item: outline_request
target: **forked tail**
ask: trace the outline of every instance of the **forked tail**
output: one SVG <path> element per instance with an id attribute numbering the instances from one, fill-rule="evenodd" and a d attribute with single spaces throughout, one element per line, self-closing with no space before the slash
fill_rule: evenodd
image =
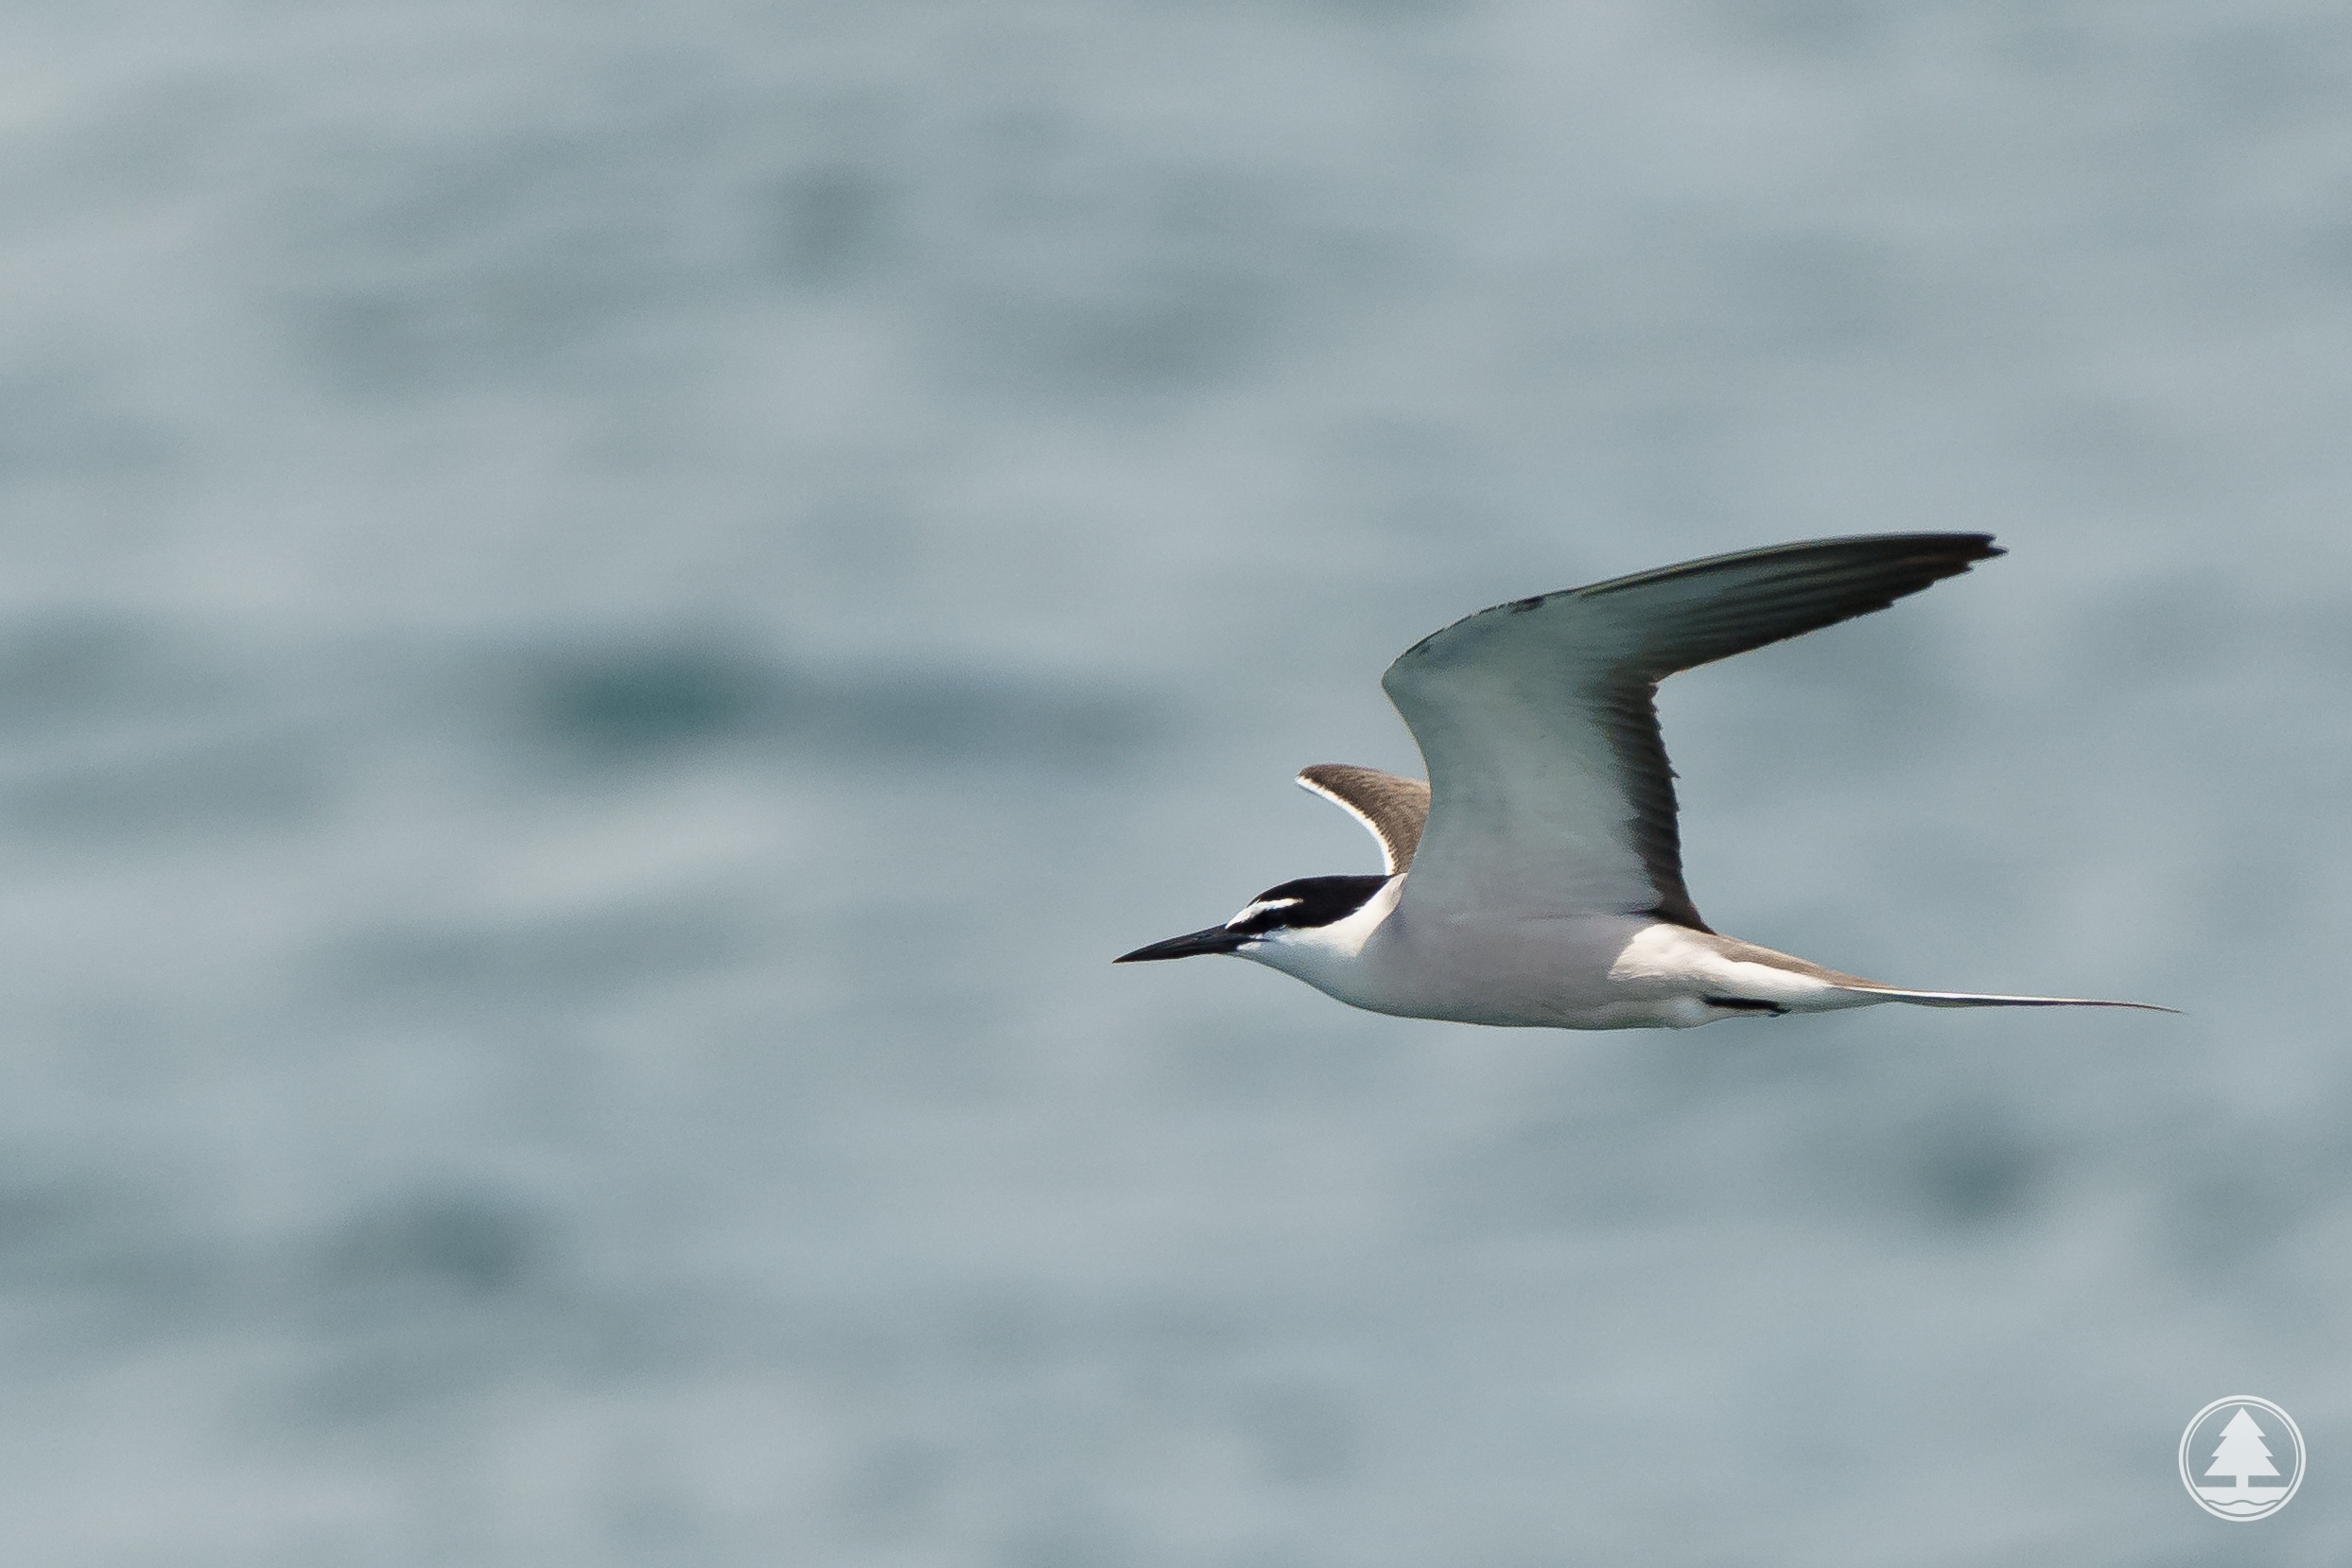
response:
<path id="1" fill-rule="evenodd" d="M 2132 1002 L 1912 990 L 1873 984 L 1838 986 L 1838 990 L 1859 997 L 1935 1007 L 2028 1006 L 2046 1007 L 2101 1007 L 2144 1010 L 2178 1014 L 2180 1009 Z"/>

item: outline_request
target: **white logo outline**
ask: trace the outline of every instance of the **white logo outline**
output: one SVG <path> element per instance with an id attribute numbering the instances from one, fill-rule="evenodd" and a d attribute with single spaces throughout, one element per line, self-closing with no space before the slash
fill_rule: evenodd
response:
<path id="1" fill-rule="evenodd" d="M 2284 1409 L 2270 1401 L 2254 1396 L 2229 1396 L 2213 1402 L 2199 1411 L 2183 1431 L 2178 1453 L 2180 1476 L 2193 1502 L 2209 1514 L 2229 1523 L 2249 1523 L 2267 1518 L 2282 1509 L 2299 1490 L 2307 1468 L 2305 1444 L 2300 1429 Z M 2265 1499 L 2258 1512 L 2229 1512 L 2207 1498 L 2193 1471 L 2190 1443 L 2200 1424 L 2216 1412 L 2229 1406 L 2253 1407 L 2275 1419 L 2292 1443 L 2293 1461 L 2291 1477 L 2274 1499 Z M 2233 1421 L 2245 1420 L 2254 1433 L 2256 1451 L 2268 1458 L 2268 1450 L 2257 1447 L 2264 1433 L 2241 1409 Z M 2247 1490 L 2245 1473 L 2236 1473 L 2239 1490 Z"/>

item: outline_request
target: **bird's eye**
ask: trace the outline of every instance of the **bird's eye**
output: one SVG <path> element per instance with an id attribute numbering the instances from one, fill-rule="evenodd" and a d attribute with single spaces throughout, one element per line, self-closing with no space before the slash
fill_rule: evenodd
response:
<path id="1" fill-rule="evenodd" d="M 1262 896 L 1227 922 L 1227 929 L 1250 933 L 1265 931 L 1282 923 L 1281 912 L 1299 904 L 1301 900 L 1295 897 L 1267 897 Z"/>

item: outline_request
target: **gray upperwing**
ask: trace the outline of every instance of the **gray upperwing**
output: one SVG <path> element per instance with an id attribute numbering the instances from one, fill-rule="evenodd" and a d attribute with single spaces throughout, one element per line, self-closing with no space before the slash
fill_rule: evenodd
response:
<path id="1" fill-rule="evenodd" d="M 1302 770 L 1296 777 L 1302 787 L 1337 804 L 1358 819 L 1374 836 L 1382 847 L 1387 874 L 1393 877 L 1410 867 L 1430 809 L 1430 786 L 1424 782 L 1364 767 L 1341 764 L 1318 764 Z"/>
<path id="2" fill-rule="evenodd" d="M 1403 895 L 1406 906 L 1498 909 L 1537 915 L 1590 911 L 1643 913 L 1705 931 L 1682 880 L 1675 793 L 1654 706 L 1655 685 L 1668 674 L 1879 609 L 1999 552 L 1985 534 L 1907 534 L 1811 541 L 1699 561 L 1492 607 L 1427 636 L 1394 661 L 1382 683 L 1420 746 L 1434 793 L 1420 868 Z"/>

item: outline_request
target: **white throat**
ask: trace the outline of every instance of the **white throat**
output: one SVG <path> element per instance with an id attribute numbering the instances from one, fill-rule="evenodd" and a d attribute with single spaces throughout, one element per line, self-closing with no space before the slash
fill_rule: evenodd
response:
<path id="1" fill-rule="evenodd" d="M 1360 908 L 1329 925 L 1301 928 L 1281 927 L 1268 932 L 1239 950 L 1239 955 L 1293 976 L 1336 996 L 1348 989 L 1344 977 L 1351 970 L 1368 940 L 1396 910 L 1406 878 L 1404 873 L 1393 877 Z"/>

